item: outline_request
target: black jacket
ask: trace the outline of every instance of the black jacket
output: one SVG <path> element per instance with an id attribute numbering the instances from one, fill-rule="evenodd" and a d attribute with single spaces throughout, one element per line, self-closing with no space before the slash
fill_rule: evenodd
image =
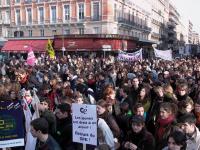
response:
<path id="1" fill-rule="evenodd" d="M 135 133 L 131 130 L 132 131 L 128 132 L 127 137 L 126 136 L 124 143 L 123 141 L 123 145 L 128 141 L 136 145 L 137 146 L 137 150 L 155 150 L 155 140 L 152 134 L 149 132 L 148 132 L 144 127 L 140 133 Z M 126 149 L 125 147 L 124 149 Z"/>

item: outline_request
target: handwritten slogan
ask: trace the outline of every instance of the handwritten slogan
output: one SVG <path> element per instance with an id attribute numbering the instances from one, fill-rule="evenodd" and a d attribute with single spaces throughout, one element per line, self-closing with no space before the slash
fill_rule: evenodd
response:
<path id="1" fill-rule="evenodd" d="M 82 104 L 84 105 L 76 104 L 72 104 L 72 109 L 73 131 L 73 142 L 76 142 L 86 144 L 97 145 L 97 120 L 96 105 L 88 105 Z"/>

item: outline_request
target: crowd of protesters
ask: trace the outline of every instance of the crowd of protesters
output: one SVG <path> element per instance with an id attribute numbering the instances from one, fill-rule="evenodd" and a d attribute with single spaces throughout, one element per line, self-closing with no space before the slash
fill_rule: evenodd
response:
<path id="1" fill-rule="evenodd" d="M 37 137 L 36 150 L 77 150 L 82 149 L 82 145 L 72 141 L 72 116 L 71 103 L 86 104 L 93 104 L 97 106 L 98 121 L 97 126 L 97 146 L 87 145 L 87 150 L 116 150 L 114 149 L 124 150 L 200 150 L 200 134 L 199 130 L 200 124 L 200 60 L 195 58 L 191 59 L 176 59 L 172 61 L 158 60 L 143 60 L 132 62 L 121 62 L 110 56 L 105 58 L 99 57 L 86 57 L 71 55 L 51 60 L 46 57 L 38 57 L 35 66 L 28 66 L 23 59 L 12 58 L 8 61 L 3 62 L 0 67 L 0 100 L 20 101 L 23 107 L 24 100 L 28 105 L 32 114 L 35 112 L 33 88 L 39 99 L 38 109 L 39 111 L 39 118 L 31 120 L 31 130 L 32 137 Z M 11 149 L 24 149 L 24 147 L 17 147 Z"/>

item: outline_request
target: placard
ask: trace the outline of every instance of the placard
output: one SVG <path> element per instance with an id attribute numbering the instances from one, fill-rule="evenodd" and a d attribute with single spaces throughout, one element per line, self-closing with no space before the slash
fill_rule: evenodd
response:
<path id="1" fill-rule="evenodd" d="M 73 130 L 73 142 L 76 142 L 86 144 L 97 145 L 97 120 L 96 105 L 76 104 L 73 103 L 72 106 L 72 112 Z"/>
<path id="2" fill-rule="evenodd" d="M 0 101 L 0 148 L 6 148 L 11 147 L 24 146 L 24 136 L 23 119 L 23 111 L 22 107 L 18 101 Z"/>

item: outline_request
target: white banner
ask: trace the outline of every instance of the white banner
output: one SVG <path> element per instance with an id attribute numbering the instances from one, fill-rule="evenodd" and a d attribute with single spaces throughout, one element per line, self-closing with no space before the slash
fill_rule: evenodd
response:
<path id="1" fill-rule="evenodd" d="M 118 58 L 117 59 L 121 61 L 135 61 L 142 60 L 142 49 L 139 50 L 133 53 L 119 53 Z"/>
<path id="2" fill-rule="evenodd" d="M 169 61 L 173 60 L 172 55 L 172 50 L 159 50 L 154 48 L 155 57 L 157 57 L 165 60 L 169 60 Z"/>
<path id="3" fill-rule="evenodd" d="M 73 102 L 72 107 L 72 112 L 73 130 L 73 142 L 76 142 L 86 144 L 97 145 L 97 118 L 96 105 L 90 105 L 82 104 L 84 105 L 78 104 L 74 104 Z"/>
<path id="4" fill-rule="evenodd" d="M 24 146 L 24 139 L 14 139 L 16 140 L 12 140 L 0 141 L 0 148 L 6 148 L 11 147 Z"/>

